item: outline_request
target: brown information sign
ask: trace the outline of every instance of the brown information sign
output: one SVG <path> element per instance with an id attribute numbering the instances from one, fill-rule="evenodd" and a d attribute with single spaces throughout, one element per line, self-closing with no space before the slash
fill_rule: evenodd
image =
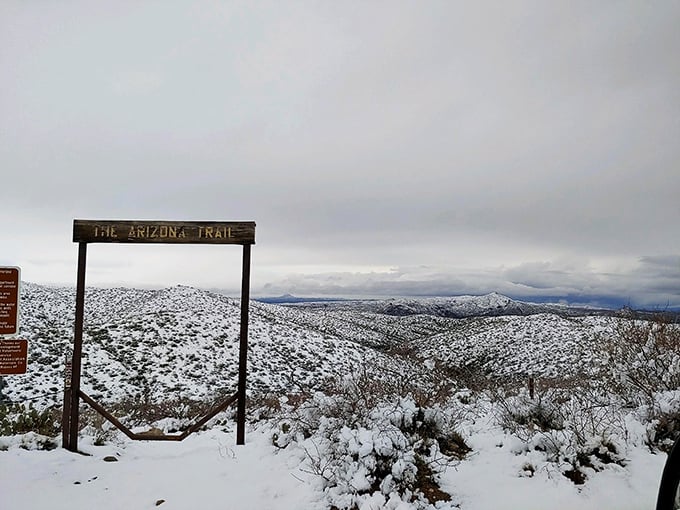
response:
<path id="1" fill-rule="evenodd" d="M 0 375 L 13 375 L 26 373 L 27 369 L 27 363 L 28 341 L 24 339 L 6 339 L 0 341 Z"/>
<path id="2" fill-rule="evenodd" d="M 15 335 L 18 333 L 19 321 L 19 292 L 20 272 L 18 267 L 0 267 L 0 335 Z"/>
<path id="3" fill-rule="evenodd" d="M 89 243 L 152 243 L 175 244 L 233 244 L 248 245 L 255 244 L 255 222 L 191 222 L 179 221 L 79 220 L 75 219 L 73 229 L 73 241 Z"/>

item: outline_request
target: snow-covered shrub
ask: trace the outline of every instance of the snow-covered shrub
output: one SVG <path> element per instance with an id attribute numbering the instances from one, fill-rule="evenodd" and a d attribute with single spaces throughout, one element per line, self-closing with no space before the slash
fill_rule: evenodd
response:
<path id="1" fill-rule="evenodd" d="M 675 440 L 680 434 L 680 390 L 659 392 L 654 396 L 654 400 L 651 405 L 643 406 L 638 409 L 638 416 L 646 423 L 647 431 L 647 446 L 653 450 L 658 449 L 667 453 L 671 450 Z"/>
<path id="2" fill-rule="evenodd" d="M 563 430 L 564 424 L 560 406 L 563 402 L 561 392 L 554 388 L 547 388 L 536 393 L 534 398 L 530 397 L 528 391 L 523 388 L 518 389 L 506 388 L 498 388 L 490 394 L 497 406 L 496 418 L 503 429 L 515 435 L 523 441 L 528 442 L 534 435 L 538 431 L 544 432 L 554 430 Z"/>
<path id="3" fill-rule="evenodd" d="M 455 429 L 447 428 L 446 415 L 439 410 L 419 408 L 412 399 L 399 399 L 395 402 L 376 405 L 363 416 L 354 415 L 351 419 L 345 421 L 341 416 L 319 416 L 318 429 L 302 443 L 306 449 L 310 471 L 322 478 L 330 504 L 338 508 L 353 508 L 378 493 L 387 499 L 416 502 L 423 508 L 436 501 L 448 501 L 451 497 L 438 488 L 437 476 L 447 466 L 463 456 L 469 449 Z M 331 412 L 338 409 L 337 402 L 333 402 Z M 335 401 L 341 397 L 336 396 L 329 399 Z M 323 405 L 330 403 L 324 399 Z"/>
<path id="4" fill-rule="evenodd" d="M 282 404 L 289 399 L 269 392 L 260 392 L 247 396 L 246 410 L 247 412 L 247 419 L 254 422 L 271 420 L 277 417 L 281 414 Z"/>
<path id="5" fill-rule="evenodd" d="M 59 444 L 56 438 L 44 435 L 32 431 L 20 435 L 4 436 L 0 435 L 0 451 L 6 451 L 12 448 L 19 448 L 27 450 L 52 450 L 58 447 Z"/>
<path id="6" fill-rule="evenodd" d="M 489 367 L 493 365 L 493 358 L 489 355 L 478 355 L 473 359 L 465 360 L 465 363 L 453 363 L 449 360 L 442 369 L 448 378 L 455 381 L 460 385 L 471 390 L 478 392 L 490 389 L 497 386 L 499 382 L 499 377 Z M 502 377 L 507 380 L 507 374 Z"/>
<path id="7" fill-rule="evenodd" d="M 421 407 L 412 395 L 400 396 L 385 381 L 365 379 L 366 374 L 361 372 L 355 376 L 325 386 L 325 392 L 318 391 L 291 404 L 287 397 L 281 400 L 281 415 L 272 434 L 272 443 L 282 449 L 292 444 L 303 448 L 307 456 L 306 469 L 321 479 L 330 506 L 340 509 L 362 508 L 366 505 L 381 502 L 380 508 L 397 508 L 399 503 L 408 502 L 418 508 L 430 508 L 435 502 L 440 501 L 438 508 L 448 508 L 451 497 L 439 488 L 438 476 L 448 466 L 463 458 L 470 450 L 456 428 L 462 404 L 453 399 L 450 406 Z"/>
<path id="8" fill-rule="evenodd" d="M 120 419 L 124 417 L 128 426 L 138 426 L 151 425 L 165 418 L 173 418 L 180 421 L 184 426 L 188 425 L 197 417 L 201 416 L 210 405 L 210 403 L 183 397 L 169 397 L 165 396 L 157 397 L 152 396 L 151 392 L 146 391 L 133 397 L 123 399 L 108 406 L 111 412 Z"/>
<path id="9" fill-rule="evenodd" d="M 409 395 L 421 406 L 425 407 L 444 404 L 454 395 L 458 395 L 461 388 L 477 390 L 484 385 L 477 380 L 482 376 L 470 367 L 453 367 L 449 364 L 430 357 L 422 358 L 413 353 L 411 348 L 404 345 L 390 349 L 388 353 L 394 357 L 401 358 L 404 362 L 395 367 L 380 366 L 381 379 L 371 378 L 363 369 L 363 378 L 356 378 L 359 384 L 366 382 L 380 385 L 382 392 L 388 391 L 392 394 L 405 396 Z"/>
<path id="10" fill-rule="evenodd" d="M 79 417 L 79 433 L 84 436 L 92 437 L 93 444 L 96 446 L 102 446 L 112 442 L 122 435 L 115 426 L 95 410 L 88 406 L 81 410 Z"/>
<path id="11" fill-rule="evenodd" d="M 650 447 L 668 450 L 680 433 L 680 400 L 677 396 L 680 392 L 680 325 L 672 323 L 660 316 L 651 321 L 632 320 L 620 321 L 613 335 L 603 342 L 607 371 L 607 385 L 611 392 L 619 395 L 626 406 L 641 409 L 641 419 L 650 425 L 649 436 Z"/>
<path id="12" fill-rule="evenodd" d="M 526 450 L 537 450 L 545 453 L 547 461 L 556 465 L 563 474 L 578 484 L 584 483 L 590 471 L 598 471 L 608 464 L 625 465 L 625 460 L 621 454 L 625 447 L 627 433 L 624 418 L 618 407 L 608 395 L 585 384 L 574 386 L 570 384 L 563 388 L 552 386 L 536 393 L 532 399 L 526 390 L 521 390 L 513 394 L 495 392 L 498 422 L 506 431 L 523 441 Z"/>
<path id="13" fill-rule="evenodd" d="M 619 321 L 614 334 L 603 342 L 606 363 L 609 369 L 610 382 L 614 390 L 634 404 L 647 404 L 654 403 L 657 392 L 680 390 L 680 325 L 668 322 L 660 315 L 656 320 L 650 321 L 633 320 Z"/>

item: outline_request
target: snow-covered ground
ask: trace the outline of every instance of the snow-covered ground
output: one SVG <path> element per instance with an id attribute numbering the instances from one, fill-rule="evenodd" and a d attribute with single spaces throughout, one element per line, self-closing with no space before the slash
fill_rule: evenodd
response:
<path id="1" fill-rule="evenodd" d="M 3 509 L 40 510 L 140 510 L 160 507 L 165 510 L 239 510 L 266 509 L 289 510 L 321 510 L 327 508 L 320 480 L 308 471 L 305 450 L 294 445 L 283 450 L 272 446 L 270 426 L 264 423 L 247 431 L 246 446 L 236 446 L 234 430 L 216 427 L 189 437 L 183 442 L 150 442 L 122 440 L 102 446 L 94 446 L 92 437 L 81 438 L 80 449 L 89 455 L 75 454 L 60 448 L 49 451 L 20 448 L 21 437 L 1 438 L 0 445 L 7 451 L 0 451 L 0 505 Z M 642 448 L 631 449 L 625 469 L 615 466 L 594 474 L 587 484 L 578 487 L 559 473 L 546 468 L 538 469 L 531 477 L 522 471 L 525 464 L 540 457 L 538 452 L 517 455 L 509 437 L 494 429 L 486 430 L 482 428 L 468 438 L 473 451 L 466 460 L 444 472 L 441 478 L 442 488 L 454 496 L 452 503 L 465 510 L 601 510 L 605 509 L 640 510 L 653 508 L 665 457 Z M 364 501 L 360 510 L 383 508 L 405 510 L 413 507 L 403 502 L 375 496 Z M 118 458 L 117 462 L 104 462 L 106 456 Z M 23 440 L 30 447 L 30 435 Z"/>
<path id="2" fill-rule="evenodd" d="M 91 438 L 83 438 L 79 447 L 86 455 L 76 454 L 60 448 L 50 451 L 32 451 L 14 447 L 0 453 L 0 501 L 3 509 L 100 510 L 133 510 L 150 509 L 160 505 L 162 509 L 243 510 L 272 508 L 287 510 L 320 508 L 321 493 L 315 490 L 317 482 L 300 470 L 300 452 L 277 452 L 263 431 L 249 431 L 246 446 L 235 446 L 234 433 L 215 428 L 188 438 L 182 442 L 141 442 L 125 441 L 118 445 L 93 446 Z M 117 463 L 102 460 L 108 455 L 117 458 Z"/>
<path id="3" fill-rule="evenodd" d="M 535 458 L 541 456 L 534 452 L 517 455 L 513 452 L 512 441 L 507 437 L 499 436 L 497 432 L 486 432 L 482 431 L 470 437 L 470 444 L 476 453 L 443 478 L 442 488 L 457 496 L 461 509 L 470 510 L 640 510 L 654 508 L 666 454 L 652 454 L 645 448 L 633 448 L 627 457 L 628 463 L 625 468 L 613 466 L 592 475 L 585 485 L 578 486 L 549 466 L 538 469 L 530 478 L 523 468 Z"/>

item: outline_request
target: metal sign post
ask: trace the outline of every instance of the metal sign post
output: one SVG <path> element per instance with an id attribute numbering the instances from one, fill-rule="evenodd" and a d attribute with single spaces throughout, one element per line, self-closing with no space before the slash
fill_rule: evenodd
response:
<path id="1" fill-rule="evenodd" d="M 70 377 L 65 380 L 62 432 L 63 447 L 77 452 L 79 412 L 79 404 L 81 398 L 131 439 L 180 441 L 197 430 L 218 413 L 237 401 L 237 445 L 245 444 L 246 376 L 251 244 L 255 244 L 255 222 L 201 222 L 126 220 L 73 220 L 73 241 L 79 243 L 78 268 L 73 352 Z M 243 246 L 243 256 L 241 302 L 241 317 L 239 347 L 239 377 L 236 393 L 211 408 L 206 415 L 179 435 L 143 435 L 133 433 L 100 405 L 81 390 L 80 383 L 83 335 L 86 258 L 87 243 L 136 243 L 159 244 L 234 244 Z"/>

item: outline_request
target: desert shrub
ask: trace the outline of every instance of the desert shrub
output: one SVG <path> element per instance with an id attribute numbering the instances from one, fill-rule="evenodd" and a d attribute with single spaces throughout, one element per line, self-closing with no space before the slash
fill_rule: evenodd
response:
<path id="1" fill-rule="evenodd" d="M 30 404 L 27 406 L 23 404 L 14 403 L 6 405 L 0 405 L 0 435 L 7 436 L 24 434 L 30 432 L 34 432 L 40 435 L 51 437 L 56 436 L 60 430 L 60 410 L 55 407 L 50 407 L 40 410 L 34 407 Z"/>
<path id="2" fill-rule="evenodd" d="M 147 391 L 142 394 L 127 398 L 110 405 L 111 411 L 115 416 L 125 417 L 125 421 L 134 426 L 152 424 L 162 419 L 171 418 L 181 421 L 188 422 L 200 415 L 210 405 L 202 401 L 182 397 L 168 398 L 153 398 Z"/>
<path id="3" fill-rule="evenodd" d="M 646 425 L 647 433 L 646 444 L 653 451 L 658 450 L 669 453 L 675 441 L 680 435 L 680 391 L 673 391 L 659 392 L 654 396 L 654 400 L 651 404 L 640 407 L 637 411 L 638 415 Z"/>
<path id="4" fill-rule="evenodd" d="M 533 396 L 529 389 L 529 381 L 517 379 L 504 381 L 489 389 L 485 393 L 495 405 L 495 415 L 498 422 L 506 431 L 517 434 L 524 439 L 522 431 L 549 430 L 560 430 L 564 428 L 564 414 L 562 408 L 570 399 L 572 395 L 584 391 L 583 387 L 584 381 L 570 378 L 544 378 L 536 379 L 532 378 L 534 389 Z"/>
<path id="5" fill-rule="evenodd" d="M 282 402 L 288 402 L 288 397 L 266 391 L 247 396 L 247 401 L 246 405 L 247 417 L 250 421 L 261 421 L 274 419 L 280 415 L 282 407 Z"/>
<path id="6" fill-rule="evenodd" d="M 604 354 L 612 388 L 618 393 L 634 404 L 647 404 L 654 403 L 657 392 L 680 390 L 680 326 L 666 320 L 661 315 L 652 321 L 631 320 L 621 320 L 617 322 L 614 333 L 603 341 Z"/>
<path id="7" fill-rule="evenodd" d="M 462 411 L 454 406 L 421 406 L 415 399 L 418 394 L 402 396 L 395 392 L 393 385 L 403 385 L 402 379 L 395 380 L 371 378 L 363 370 L 340 381 L 327 381 L 323 390 L 291 401 L 288 397 L 279 401 L 281 415 L 272 433 L 272 443 L 283 449 L 294 443 L 303 447 L 307 457 L 307 470 L 322 479 L 329 506 L 339 509 L 357 508 L 368 501 L 372 504 L 383 505 L 387 501 L 408 501 L 423 509 L 438 501 L 441 508 L 446 508 L 451 497 L 439 488 L 438 477 L 445 468 L 463 458 L 470 450 L 456 427 Z"/>
<path id="8" fill-rule="evenodd" d="M 459 385 L 468 388 L 473 391 L 478 392 L 489 390 L 501 385 L 507 381 L 507 376 L 503 376 L 502 380 L 492 372 L 489 366 L 492 359 L 487 356 L 477 356 L 476 358 L 469 360 L 462 364 L 447 364 L 441 369 L 445 372 L 446 377 L 454 381 Z"/>
<path id="9" fill-rule="evenodd" d="M 308 459 L 309 471 L 322 478 L 329 503 L 337 508 L 353 508 L 370 497 L 397 498 L 424 507 L 438 501 L 448 501 L 452 498 L 439 488 L 438 476 L 445 468 L 471 451 L 461 436 L 450 424 L 445 413 L 440 410 L 419 408 L 412 399 L 400 399 L 389 404 L 379 404 L 361 414 L 343 416 L 343 412 L 356 411 L 356 407 L 348 407 L 339 402 L 343 398 L 337 394 L 332 397 L 318 395 L 304 406 L 305 419 L 299 423 L 291 420 L 282 424 L 281 431 L 294 435 L 300 423 L 309 437 L 303 443 Z M 309 430 L 310 424 L 316 424 L 316 430 Z"/>
<path id="10" fill-rule="evenodd" d="M 92 437 L 94 446 L 101 446 L 112 442 L 120 437 L 123 433 L 119 433 L 118 429 L 96 411 L 88 407 L 81 411 L 79 415 L 79 425 L 81 433 Z"/>
<path id="11" fill-rule="evenodd" d="M 608 389 L 622 399 L 624 406 L 640 409 L 640 419 L 648 425 L 648 443 L 650 447 L 668 451 L 673 442 L 680 434 L 680 326 L 667 320 L 662 314 L 651 320 L 619 320 L 613 334 L 604 340 L 602 344 L 606 366 L 606 381 Z"/>
<path id="12" fill-rule="evenodd" d="M 151 397 L 150 393 L 144 393 L 132 397 L 128 397 L 116 402 L 109 402 L 103 407 L 128 428 L 143 427 L 161 433 L 175 433 L 183 431 L 208 411 L 214 402 L 209 402 L 181 397 L 161 399 Z M 93 437 L 95 445 L 103 445 L 121 437 L 117 428 L 94 409 L 85 405 L 81 410 L 79 417 L 79 426 L 80 432 Z M 212 423 L 218 423 L 220 419 L 220 413 L 214 418 Z"/>
<path id="13" fill-rule="evenodd" d="M 562 387 L 552 385 L 542 388 L 531 398 L 526 390 L 520 389 L 515 392 L 497 391 L 492 395 L 496 405 L 496 419 L 503 429 L 523 441 L 526 450 L 538 450 L 545 453 L 547 461 L 557 466 L 562 473 L 577 484 L 585 483 L 588 472 L 601 470 L 608 464 L 625 465 L 625 460 L 621 453 L 625 445 L 627 433 L 624 417 L 615 401 L 605 392 L 584 382 L 579 387 L 569 383 Z"/>

